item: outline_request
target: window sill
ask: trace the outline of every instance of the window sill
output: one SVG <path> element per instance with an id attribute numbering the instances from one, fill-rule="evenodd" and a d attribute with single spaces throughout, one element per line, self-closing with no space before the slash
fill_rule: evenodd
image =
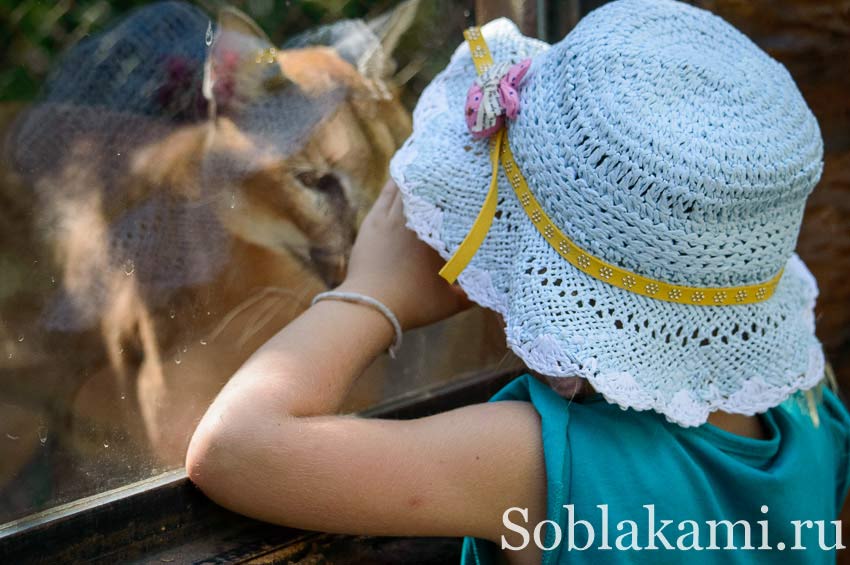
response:
<path id="1" fill-rule="evenodd" d="M 147 480 L 55 508 L 0 526 L 0 553 L 6 563 L 57 562 L 124 563 L 128 562 L 167 563 L 335 563 L 379 565 L 383 563 L 440 564 L 459 560 L 461 540 L 456 538 L 392 538 L 336 535 L 303 531 L 262 523 L 225 510 L 206 498 L 187 478 L 183 470 L 176 470 Z M 431 390 L 418 391 L 363 412 L 364 416 L 403 419 L 415 418 L 486 400 L 519 373 L 515 370 L 478 373 Z"/>

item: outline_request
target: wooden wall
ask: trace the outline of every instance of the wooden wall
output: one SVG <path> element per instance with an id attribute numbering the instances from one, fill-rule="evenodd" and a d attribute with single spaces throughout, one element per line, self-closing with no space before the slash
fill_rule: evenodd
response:
<path id="1" fill-rule="evenodd" d="M 825 170 L 821 181 L 809 200 L 797 250 L 819 282 L 820 290 L 817 311 L 817 332 L 824 344 L 842 389 L 850 397 L 850 266 L 850 0 L 698 0 L 693 3 L 716 13 L 740 29 L 776 59 L 786 65 L 818 119 L 825 144 Z"/>

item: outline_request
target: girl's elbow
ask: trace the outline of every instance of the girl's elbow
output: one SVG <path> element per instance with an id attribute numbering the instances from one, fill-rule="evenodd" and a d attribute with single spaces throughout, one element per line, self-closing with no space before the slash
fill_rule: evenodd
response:
<path id="1" fill-rule="evenodd" d="M 215 499 L 218 491 L 223 490 L 232 479 L 231 475 L 236 472 L 233 465 L 228 464 L 232 459 L 232 442 L 228 439 L 229 433 L 217 426 L 212 426 L 204 419 L 195 431 L 190 441 L 185 458 L 185 470 L 189 479 L 207 495 Z"/>
<path id="2" fill-rule="evenodd" d="M 191 438 L 185 460 L 185 469 L 190 480 L 209 498 L 218 504 L 235 512 L 258 519 L 280 523 L 285 523 L 277 513 L 279 508 L 290 507 L 290 491 L 284 486 L 299 484 L 287 474 L 288 465 L 279 465 L 275 457 L 269 458 L 269 453 L 277 454 L 286 453 L 284 448 L 270 450 L 255 438 L 263 436 L 262 427 L 240 426 L 224 426 L 212 420 L 203 420 Z M 269 485 L 275 485 L 274 494 L 270 494 Z M 275 500 L 274 504 L 270 506 L 270 500 Z"/>
<path id="3" fill-rule="evenodd" d="M 249 429 L 253 420 L 252 413 L 243 403 L 227 397 L 219 397 L 211 405 L 198 424 L 189 442 L 184 462 L 184 467 L 189 479 L 210 497 L 215 498 L 214 494 L 235 480 L 234 476 L 238 473 L 238 461 L 245 451 L 251 449 Z"/>

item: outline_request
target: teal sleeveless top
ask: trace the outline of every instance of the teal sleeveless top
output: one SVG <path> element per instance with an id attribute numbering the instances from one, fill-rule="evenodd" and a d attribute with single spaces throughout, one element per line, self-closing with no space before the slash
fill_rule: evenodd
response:
<path id="1" fill-rule="evenodd" d="M 510 382 L 490 400 L 519 400 L 531 402 L 540 414 L 547 481 L 547 518 L 560 526 L 561 540 L 557 545 L 557 529 L 546 523 L 538 532 L 543 550 L 543 564 L 775 564 L 779 565 L 835 563 L 836 521 L 850 482 L 847 457 L 850 450 L 850 417 L 840 401 L 824 386 L 814 419 L 796 396 L 763 415 L 769 438 L 761 440 L 734 435 L 709 424 L 694 428 L 681 428 L 656 413 L 621 409 L 597 395 L 572 403 L 529 374 Z M 500 562 L 498 545 L 468 536 L 463 543 L 462 565 L 482 565 Z M 529 543 L 534 543 L 534 524 L 527 524 L 518 511 L 508 515 L 513 530 L 505 528 L 505 542 L 520 547 L 524 541 L 519 529 L 528 532 Z"/>

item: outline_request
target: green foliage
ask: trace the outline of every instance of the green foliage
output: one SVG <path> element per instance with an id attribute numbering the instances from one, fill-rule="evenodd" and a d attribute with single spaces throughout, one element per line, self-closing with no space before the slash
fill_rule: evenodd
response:
<path id="1" fill-rule="evenodd" d="M 142 0 L 0 0 L 0 101 L 18 100 L 23 101 L 30 100 L 37 94 L 39 87 L 58 57 L 65 49 L 89 35 L 98 32 L 134 8 L 150 3 Z M 275 43 L 281 43 L 286 37 L 314 26 L 345 18 L 363 17 L 378 14 L 398 3 L 398 0 L 237 0 L 231 3 L 251 16 L 270 36 Z M 212 15 L 226 2 L 217 0 L 200 0 L 196 3 Z M 422 2 L 439 5 L 443 2 Z"/>
<path id="2" fill-rule="evenodd" d="M 0 100 L 30 100 L 37 92 L 38 88 L 58 54 L 87 35 L 99 29 L 115 16 L 144 3 L 131 0 L 109 2 L 102 0 L 88 0 L 51 2 L 40 0 L 0 0 Z"/>

